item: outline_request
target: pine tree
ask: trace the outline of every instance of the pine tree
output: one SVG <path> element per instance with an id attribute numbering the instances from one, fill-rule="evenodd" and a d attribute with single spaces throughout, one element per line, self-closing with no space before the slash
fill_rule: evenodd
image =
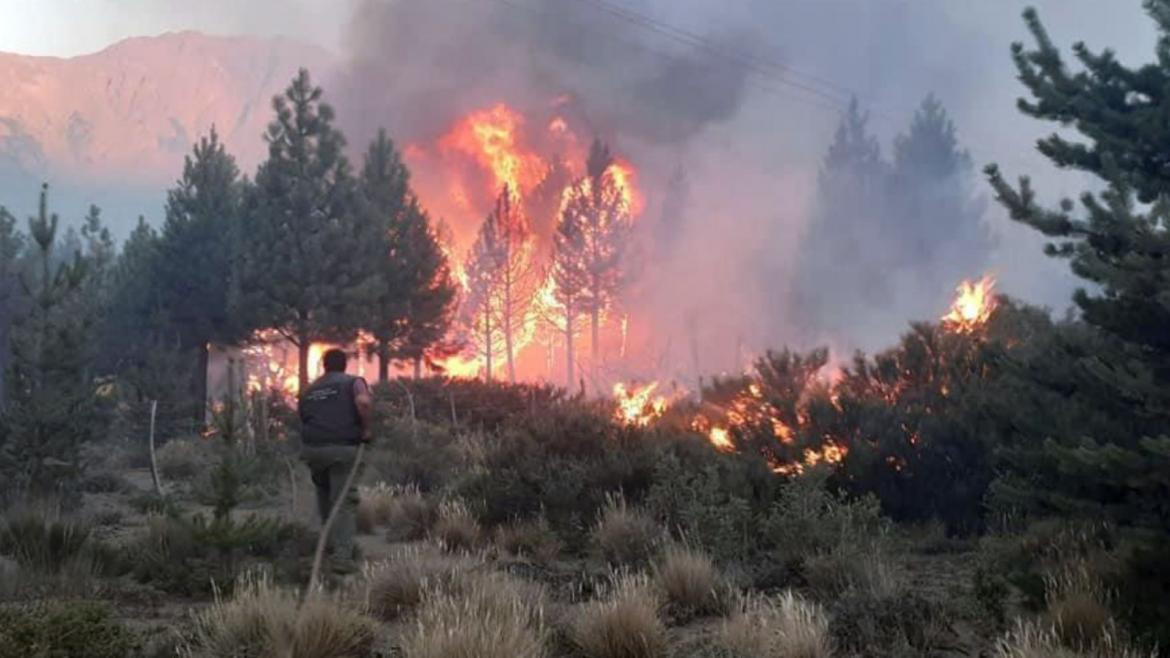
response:
<path id="1" fill-rule="evenodd" d="M 371 261 L 368 265 L 370 270 L 377 273 L 377 284 L 369 304 L 364 307 L 367 312 L 362 325 L 373 338 L 372 352 L 378 359 L 379 380 L 386 381 L 395 347 L 406 334 L 411 278 L 415 273 L 410 270 L 412 254 L 406 243 L 407 213 L 411 212 L 409 173 L 392 141 L 381 130 L 366 152 L 359 180 L 361 192 L 366 205 L 372 233 L 368 246 Z"/>
<path id="2" fill-rule="evenodd" d="M 815 205 L 794 276 L 792 308 L 798 309 L 806 316 L 800 320 L 814 336 L 825 330 L 840 334 L 856 325 L 859 310 L 878 302 L 889 303 L 892 292 L 885 284 L 898 256 L 891 254 L 890 237 L 880 222 L 889 206 L 889 167 L 882 159 L 878 143 L 868 130 L 868 116 L 854 99 L 839 125 L 820 172 Z"/>
<path id="3" fill-rule="evenodd" d="M 18 262 L 24 250 L 24 236 L 17 230 L 15 217 L 4 207 L 0 205 L 0 415 L 4 413 L 6 398 L 6 385 L 10 356 L 10 332 L 16 309 L 16 303 Z"/>
<path id="4" fill-rule="evenodd" d="M 154 274 L 162 309 L 176 331 L 182 349 L 196 355 L 191 390 L 197 402 L 196 417 L 202 422 L 205 403 L 209 344 L 232 342 L 242 337 L 229 305 L 240 248 L 240 219 L 243 187 L 235 160 L 226 150 L 213 126 L 208 136 L 202 137 L 185 159 L 182 176 L 167 194 L 165 223 L 156 247 L 158 252 Z"/>
<path id="5" fill-rule="evenodd" d="M 534 256 L 534 245 L 526 219 L 519 207 L 519 199 L 505 186 L 497 198 L 495 206 L 483 223 L 471 252 L 467 268 L 470 292 L 467 305 L 475 319 L 474 323 L 482 337 L 482 350 L 485 355 L 488 379 L 492 376 L 493 339 L 498 332 L 501 341 L 510 383 L 516 382 L 515 349 L 517 334 L 530 324 L 529 310 L 539 282 Z"/>
<path id="6" fill-rule="evenodd" d="M 434 367 L 438 359 L 446 358 L 460 351 L 462 346 L 446 338 L 453 324 L 458 298 L 458 286 L 451 272 L 446 253 L 441 246 L 436 227 L 432 225 L 429 215 L 421 208 L 416 199 L 412 198 L 403 217 L 401 232 L 402 254 L 406 257 L 404 270 L 410 274 L 405 287 L 407 292 L 405 322 L 403 337 L 393 356 L 414 364 L 414 377 L 419 378 L 424 360 Z"/>
<path id="7" fill-rule="evenodd" d="M 623 283 L 622 260 L 630 230 L 629 210 L 625 194 L 611 172 L 613 159 L 607 147 L 599 140 L 594 139 L 586 165 L 587 175 L 575 183 L 568 193 L 554 240 L 554 275 L 558 299 L 565 310 L 565 328 L 569 386 L 572 386 L 574 353 L 572 345 L 573 321 L 576 314 L 587 314 L 590 319 L 592 346 L 592 373 L 595 386 L 601 361 L 600 338 L 600 325 L 602 314 L 611 307 Z"/>
<path id="8" fill-rule="evenodd" d="M 363 222 L 360 194 L 344 153 L 345 137 L 333 126 L 334 112 L 322 99 L 322 90 L 312 85 L 308 72 L 302 69 L 284 93 L 273 100 L 276 118 L 269 125 L 265 137 L 269 147 L 269 157 L 260 166 L 247 196 L 236 310 L 248 317 L 250 328 L 274 330 L 298 348 L 298 380 L 302 389 L 308 382 L 308 352 L 313 341 L 352 339 L 357 330 L 361 307 L 376 284 L 376 273 L 366 270 L 360 255 L 368 238 L 368 222 Z"/>
<path id="9" fill-rule="evenodd" d="M 1083 405 L 1069 414 L 1067 403 L 1045 412 L 1055 421 L 1034 434 L 1017 438 L 1025 457 L 1010 464 L 1016 490 L 1025 494 L 1034 509 L 1115 521 L 1124 528 L 1137 528 L 1149 548 L 1146 559 L 1139 550 L 1130 561 L 1133 588 L 1128 606 L 1132 621 L 1164 643 L 1170 640 L 1167 604 L 1170 580 L 1163 560 L 1170 542 L 1170 336 L 1170 177 L 1165 166 L 1165 146 L 1170 140 L 1170 127 L 1164 119 L 1170 109 L 1170 4 L 1169 0 L 1147 0 L 1144 5 L 1160 31 L 1155 62 L 1132 70 L 1121 65 L 1109 50 L 1096 54 L 1079 42 L 1073 49 L 1082 70 L 1071 70 L 1032 9 L 1023 14 L 1036 46 L 1034 50 L 1015 43 L 1012 52 L 1019 75 L 1032 98 L 1018 101 L 1022 113 L 1077 130 L 1082 138 L 1074 140 L 1055 133 L 1039 142 L 1039 150 L 1058 166 L 1091 173 L 1106 183 L 1104 190 L 1081 195 L 1082 213 L 1068 198 L 1052 209 L 1039 204 L 1028 177 L 1011 186 L 994 165 L 986 168 L 990 183 L 1013 219 L 1032 227 L 1052 239 L 1045 252 L 1069 260 L 1073 273 L 1092 285 L 1076 291 L 1073 298 L 1085 322 L 1094 330 L 1085 337 L 1056 344 L 1051 362 L 1039 362 L 1032 371 L 1034 388 L 1050 390 L 1058 403 L 1073 397 Z M 1092 421 L 1069 425 L 1057 412 Z M 1061 379 L 1047 377 L 1061 367 Z"/>
<path id="10" fill-rule="evenodd" d="M 101 418 L 92 375 L 92 336 L 97 311 L 88 298 L 92 291 L 87 279 L 94 270 L 93 255 L 76 250 L 69 258 L 57 256 L 58 215 L 48 212 L 47 185 L 42 188 L 38 214 L 29 218 L 29 233 L 34 251 L 34 266 L 22 274 L 21 288 L 26 299 L 13 331 L 11 363 L 8 370 L 9 400 L 0 423 L 0 469 L 7 485 L 28 491 L 65 495 L 83 468 L 78 448 L 100 432 Z"/>

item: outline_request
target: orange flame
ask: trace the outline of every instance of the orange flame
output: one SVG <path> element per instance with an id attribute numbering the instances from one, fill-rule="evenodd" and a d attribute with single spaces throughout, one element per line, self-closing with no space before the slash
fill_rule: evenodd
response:
<path id="1" fill-rule="evenodd" d="M 635 386 L 628 388 L 626 384 L 619 382 L 613 386 L 613 393 L 617 406 L 615 411 L 614 418 L 619 423 L 630 426 L 645 427 L 665 413 L 669 403 L 668 399 L 661 395 L 653 396 L 660 383 L 655 381 L 643 386 Z"/>
<path id="2" fill-rule="evenodd" d="M 534 153 L 521 148 L 520 131 L 524 121 L 523 116 L 502 102 L 491 107 L 473 112 L 463 118 L 440 140 L 439 147 L 441 151 L 458 151 L 470 156 L 493 175 L 491 190 L 493 194 L 506 185 L 517 194 L 530 189 L 543 177 L 546 167 L 541 157 Z"/>
<path id="3" fill-rule="evenodd" d="M 941 318 L 943 326 L 956 333 L 972 333 L 986 323 L 996 308 L 996 301 L 991 292 L 996 282 L 992 276 L 986 275 L 974 284 L 967 280 L 962 281 L 956 290 L 957 296 L 948 313 Z"/>

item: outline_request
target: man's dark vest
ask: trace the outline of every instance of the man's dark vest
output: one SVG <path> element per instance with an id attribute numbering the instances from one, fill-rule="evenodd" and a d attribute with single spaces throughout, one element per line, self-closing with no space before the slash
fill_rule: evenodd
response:
<path id="1" fill-rule="evenodd" d="M 312 383 L 300 396 L 298 408 L 302 424 L 302 443 L 309 446 L 332 445 L 356 445 L 360 443 L 362 430 L 353 392 L 355 381 L 359 378 L 340 372 L 331 372 L 325 374 Z"/>

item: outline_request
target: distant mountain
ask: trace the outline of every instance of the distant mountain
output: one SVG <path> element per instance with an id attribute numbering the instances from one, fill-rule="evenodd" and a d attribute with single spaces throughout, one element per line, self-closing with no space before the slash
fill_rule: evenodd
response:
<path id="1" fill-rule="evenodd" d="M 332 66 L 331 55 L 319 47 L 283 38 L 219 37 L 191 31 L 126 39 L 96 53 L 69 58 L 37 57 L 0 53 L 0 203 L 22 214 L 31 209 L 39 182 L 46 179 L 55 187 L 54 203 L 68 219 L 76 219 L 90 202 L 103 206 L 109 221 L 123 233 L 141 212 L 153 220 L 161 213 L 163 190 L 180 175 L 183 159 L 194 142 L 214 125 L 244 171 L 250 173 L 266 151 L 261 136 L 271 116 L 271 98 L 286 86 L 299 67 L 306 66 L 321 80 Z"/>

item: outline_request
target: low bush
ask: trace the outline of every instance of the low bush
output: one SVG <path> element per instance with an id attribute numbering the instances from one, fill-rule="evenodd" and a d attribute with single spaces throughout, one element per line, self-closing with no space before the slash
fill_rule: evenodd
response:
<path id="1" fill-rule="evenodd" d="M 546 631 L 543 619 L 543 591 L 537 587 L 501 573 L 483 573 L 468 579 L 458 588 L 439 588 L 429 591 L 419 611 L 414 631 L 405 638 L 404 646 L 406 655 L 412 658 L 539 658 L 547 657 Z"/>
<path id="2" fill-rule="evenodd" d="M 1047 603 L 1044 616 L 1064 646 L 1076 649 L 1081 649 L 1094 646 L 1109 634 L 1115 623 L 1108 606 L 1107 595 L 1101 582 L 1084 563 L 1075 563 L 1066 566 L 1046 579 L 1047 591 Z"/>
<path id="3" fill-rule="evenodd" d="M 452 500 L 443 502 L 440 508 L 438 518 L 431 530 L 431 534 L 445 549 L 453 551 L 464 551 L 469 550 L 478 544 L 481 533 L 479 523 L 462 501 Z"/>
<path id="4" fill-rule="evenodd" d="M 746 598 L 720 628 L 716 638 L 719 646 L 737 656 L 756 658 L 828 658 L 833 655 L 833 643 L 829 631 L 828 617 L 819 605 L 805 601 L 790 591 L 786 591 L 773 600 L 755 594 Z"/>
<path id="5" fill-rule="evenodd" d="M 562 543 L 543 515 L 534 519 L 513 522 L 496 528 L 495 535 L 496 545 L 507 554 L 530 559 L 540 563 L 550 562 L 560 553 Z"/>
<path id="6" fill-rule="evenodd" d="M 41 573 L 54 574 L 83 563 L 98 572 L 110 566 L 107 560 L 111 556 L 92 539 L 90 526 L 85 522 L 62 513 L 59 507 L 48 503 L 17 508 L 5 514 L 0 521 L 0 554 L 7 555 L 23 567 Z"/>
<path id="7" fill-rule="evenodd" d="M 356 520 L 358 531 L 367 534 L 372 533 L 377 527 L 386 525 L 389 521 L 392 507 L 397 490 L 382 481 L 372 486 L 359 487 L 359 502 L 356 515 Z"/>
<path id="8" fill-rule="evenodd" d="M 653 570 L 654 583 L 666 601 L 670 615 L 681 623 L 696 617 L 725 614 L 731 601 L 731 589 L 710 558 L 704 553 L 687 545 L 669 545 Z"/>
<path id="9" fill-rule="evenodd" d="M 104 604 L 85 601 L 39 602 L 32 604 L 0 606 L 0 658 L 64 658 L 76 656 L 90 658 L 126 658 L 138 645 L 135 635 L 123 625 L 115 620 L 110 609 Z"/>
<path id="10" fill-rule="evenodd" d="M 637 509 L 630 507 L 621 493 L 607 495 L 606 503 L 593 530 L 593 538 L 603 557 L 613 565 L 635 565 L 648 563 L 662 540 L 663 533 L 651 517 Z"/>
<path id="11" fill-rule="evenodd" d="M 81 481 L 81 489 L 86 493 L 118 493 L 130 491 L 134 488 L 125 478 L 118 474 L 113 472 L 106 471 L 89 474 Z"/>
<path id="12" fill-rule="evenodd" d="M 659 615 L 659 600 L 651 583 L 644 577 L 625 575 L 616 577 L 601 599 L 580 605 L 571 624 L 570 637 L 575 647 L 585 658 L 657 658 L 665 655 L 667 647 L 666 627 Z"/>
<path id="13" fill-rule="evenodd" d="M 400 418 L 410 418 L 412 401 L 415 418 L 429 423 L 448 426 L 454 423 L 461 427 L 486 431 L 496 431 L 525 417 L 544 413 L 560 404 L 566 397 L 563 390 L 547 384 L 511 384 L 499 382 L 485 382 L 479 379 L 431 377 L 422 379 L 404 380 L 398 383 L 375 386 L 375 394 L 386 415 Z"/>
<path id="14" fill-rule="evenodd" d="M 946 602 L 925 599 L 914 590 L 903 590 L 883 595 L 865 588 L 851 588 L 841 593 L 830 605 L 830 629 L 836 646 L 847 655 L 861 655 L 879 657 L 935 656 L 945 649 L 954 647 L 955 641 L 952 625 L 954 614 Z"/>
<path id="15" fill-rule="evenodd" d="M 188 480 L 192 479 L 212 463 L 212 447 L 209 442 L 198 438 L 181 438 L 168 441 L 156 450 L 156 462 L 161 476 L 166 480 Z"/>
<path id="16" fill-rule="evenodd" d="M 443 552 L 428 544 L 398 547 L 386 560 L 366 565 L 363 571 L 363 585 L 366 604 L 371 613 L 381 619 L 388 621 L 396 619 L 417 607 L 428 589 L 442 590 L 454 588 L 453 583 L 474 571 L 484 569 L 484 563 L 480 558 L 464 555 L 453 555 Z"/>
<path id="17" fill-rule="evenodd" d="M 397 490 L 389 505 L 387 521 L 387 538 L 391 541 L 413 541 L 426 538 L 438 516 L 438 507 L 434 501 L 425 497 L 414 485 L 408 485 Z"/>
<path id="18" fill-rule="evenodd" d="M 295 590 L 279 588 L 264 576 L 249 575 L 240 580 L 231 599 L 217 598 L 214 604 L 195 616 L 194 627 L 182 651 L 182 655 L 192 658 L 220 658 L 224 656 L 282 656 L 288 658 L 350 658 L 371 656 L 378 629 L 373 620 L 346 604 L 343 600 L 321 592 L 311 594 L 302 607 Z"/>

